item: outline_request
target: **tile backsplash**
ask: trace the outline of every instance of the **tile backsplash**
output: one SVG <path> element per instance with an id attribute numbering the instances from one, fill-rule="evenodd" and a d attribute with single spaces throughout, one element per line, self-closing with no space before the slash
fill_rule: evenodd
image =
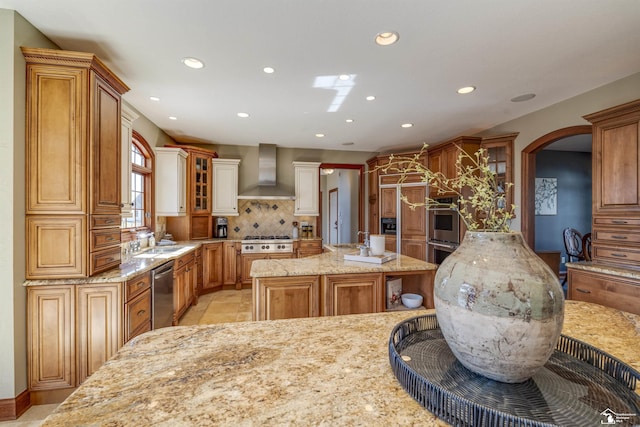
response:
<path id="1" fill-rule="evenodd" d="M 228 217 L 228 237 L 231 239 L 241 239 L 248 235 L 292 235 L 293 222 L 295 221 L 299 224 L 305 221 L 315 226 L 316 217 L 310 216 L 293 216 L 294 211 L 295 201 L 291 200 L 238 200 L 238 206 L 239 216 L 234 216 Z M 316 231 L 314 226 L 314 235 L 317 235 Z"/>

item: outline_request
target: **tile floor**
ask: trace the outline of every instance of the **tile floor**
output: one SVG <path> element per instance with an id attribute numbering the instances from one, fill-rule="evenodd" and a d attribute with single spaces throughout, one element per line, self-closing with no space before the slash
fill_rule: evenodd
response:
<path id="1" fill-rule="evenodd" d="M 225 290 L 204 295 L 200 297 L 196 306 L 192 306 L 183 316 L 179 323 L 180 326 L 248 321 L 251 321 L 252 298 L 250 289 L 244 289 L 242 290 Z M 37 427 L 57 406 L 57 404 L 48 404 L 46 405 L 35 405 L 30 408 L 17 420 L 0 422 L 0 427 Z"/>

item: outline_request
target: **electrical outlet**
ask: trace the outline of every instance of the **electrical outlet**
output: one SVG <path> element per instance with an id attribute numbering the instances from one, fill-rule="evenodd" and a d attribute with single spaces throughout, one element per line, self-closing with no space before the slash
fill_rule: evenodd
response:
<path id="1" fill-rule="evenodd" d="M 566 257 L 562 256 L 561 259 L 561 263 L 566 263 Z"/>

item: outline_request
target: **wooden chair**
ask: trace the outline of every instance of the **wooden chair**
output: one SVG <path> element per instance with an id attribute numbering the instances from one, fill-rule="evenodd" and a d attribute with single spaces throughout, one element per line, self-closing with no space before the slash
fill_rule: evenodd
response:
<path id="1" fill-rule="evenodd" d="M 580 261 L 584 261 L 585 257 L 583 249 L 583 236 L 576 230 L 570 227 L 568 227 L 563 230 L 564 245 L 568 258 L 568 262 Z M 567 281 L 567 277 L 566 275 L 562 284 L 563 288 Z M 589 234 L 589 240 L 590 238 L 590 232 Z"/>
<path id="2" fill-rule="evenodd" d="M 591 233 L 586 233 L 582 238 L 582 251 L 584 258 L 585 261 L 591 261 Z"/>

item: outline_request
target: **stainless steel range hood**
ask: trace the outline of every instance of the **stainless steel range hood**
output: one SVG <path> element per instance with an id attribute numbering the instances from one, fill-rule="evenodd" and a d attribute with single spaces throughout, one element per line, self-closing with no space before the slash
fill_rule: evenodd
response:
<path id="1" fill-rule="evenodd" d="M 276 144 L 259 144 L 258 151 L 258 185 L 251 188 L 243 193 L 238 195 L 238 199 L 265 200 L 294 200 L 295 196 L 292 189 L 285 189 L 276 182 Z"/>

